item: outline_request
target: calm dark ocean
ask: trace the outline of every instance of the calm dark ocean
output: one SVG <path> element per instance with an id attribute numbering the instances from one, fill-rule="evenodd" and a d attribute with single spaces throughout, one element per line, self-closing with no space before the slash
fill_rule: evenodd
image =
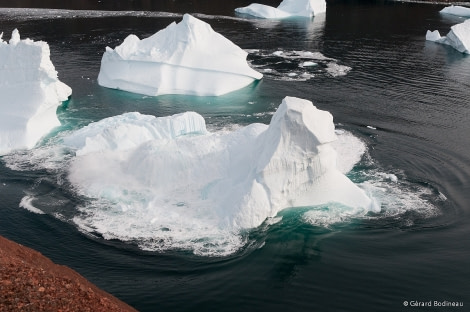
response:
<path id="1" fill-rule="evenodd" d="M 131 111 L 162 116 L 193 110 L 204 116 L 210 130 L 230 129 L 256 122 L 269 123 L 272 114 L 286 95 L 310 99 L 318 108 L 330 111 L 338 128 L 349 131 L 366 143 L 369 152 L 349 176 L 358 183 L 369 176 L 376 188 L 383 187 L 384 207 L 382 213 L 358 218 L 338 218 L 329 210 L 320 216 L 327 222 L 305 222 L 306 208 L 281 211 L 282 220 L 272 225 L 265 225 L 248 233 L 247 246 L 232 255 L 215 257 L 195 255 L 189 250 L 142 251 L 135 244 L 106 239 L 80 232 L 72 220 L 83 200 L 70 190 L 64 174 L 23 160 L 21 153 L 0 158 L 0 235 L 36 249 L 56 262 L 69 266 L 100 287 L 141 311 L 470 311 L 470 57 L 445 46 L 425 41 L 426 30 L 438 30 L 443 34 L 463 19 L 439 14 L 444 5 L 389 2 L 329 2 L 326 14 L 307 20 L 262 21 L 236 16 L 232 10 L 250 1 L 104 1 L 78 1 L 65 5 L 60 1 L 42 1 L 41 9 L 4 9 L 21 6 L 37 6 L 34 1 L 0 1 L 0 28 L 6 41 L 14 28 L 18 28 L 23 38 L 48 41 L 59 78 L 73 89 L 72 98 L 57 110 L 63 126 L 49 136 L 51 140 L 60 132 L 76 129 L 98 120 Z M 259 83 L 222 97 L 161 96 L 147 97 L 102 88 L 96 82 L 105 46 L 115 47 L 130 33 L 146 38 L 187 13 L 193 13 L 236 44 L 250 52 L 248 60 L 261 70 L 271 69 Z M 18 206 L 25 194 L 35 197 L 34 206 L 46 213 L 38 215 Z M 306 52 L 321 52 L 317 67 L 299 70 L 300 62 L 309 61 Z M 400 181 L 394 186 L 380 178 L 393 173 Z M 463 303 L 463 307 L 435 306 L 443 302 Z M 412 304 L 430 301 L 432 307 L 417 307 Z M 291 54 L 291 58 L 276 57 L 275 51 Z M 87 11 L 69 11 L 83 8 Z"/>

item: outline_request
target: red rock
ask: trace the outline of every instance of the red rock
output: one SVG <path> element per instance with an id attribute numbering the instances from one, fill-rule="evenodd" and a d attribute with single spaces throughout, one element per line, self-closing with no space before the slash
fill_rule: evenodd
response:
<path id="1" fill-rule="evenodd" d="M 65 266 L 55 264 L 49 259 L 38 252 L 8 240 L 0 236 L 0 273 L 1 277 L 0 288 L 0 311 L 65 311 L 125 312 L 130 311 L 137 311 L 113 296 L 96 287 L 75 271 Z"/>

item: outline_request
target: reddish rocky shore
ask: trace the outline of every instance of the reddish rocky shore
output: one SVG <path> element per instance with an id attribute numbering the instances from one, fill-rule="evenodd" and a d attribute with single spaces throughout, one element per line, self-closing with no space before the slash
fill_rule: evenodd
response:
<path id="1" fill-rule="evenodd" d="M 55 264 L 40 253 L 11 241 L 0 236 L 0 311 L 94 311 L 136 311 L 136 310 L 109 294 L 99 289 L 73 270 L 65 266 Z"/>

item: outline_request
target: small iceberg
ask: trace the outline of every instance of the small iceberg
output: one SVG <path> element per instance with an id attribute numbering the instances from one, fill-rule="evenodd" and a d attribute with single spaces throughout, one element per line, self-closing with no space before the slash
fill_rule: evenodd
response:
<path id="1" fill-rule="evenodd" d="M 250 15 L 258 18 L 273 19 L 281 19 L 291 17 L 305 17 L 310 18 L 318 14 L 326 12 L 326 4 L 325 0 L 283 0 L 277 8 L 262 4 L 254 3 L 248 6 L 235 9 L 237 13 Z"/>
<path id="2" fill-rule="evenodd" d="M 470 8 L 461 6 L 456 6 L 452 5 L 444 8 L 439 12 L 441 13 L 459 16 L 464 17 L 470 17 Z"/>
<path id="3" fill-rule="evenodd" d="M 443 38 L 437 30 L 433 31 L 428 30 L 426 34 L 426 40 L 452 46 L 453 48 L 462 53 L 470 54 L 470 20 L 465 20 L 464 22 L 456 25 L 452 26 L 450 32 L 445 36 Z"/>
<path id="4" fill-rule="evenodd" d="M 102 58 L 98 81 L 101 86 L 152 96 L 167 94 L 182 94 L 202 96 L 219 96 L 244 87 L 262 78 L 262 74 L 250 68 L 246 60 L 247 53 L 228 39 L 213 30 L 210 25 L 186 13 L 180 23 L 173 23 L 151 36 L 141 40 L 136 35 L 129 35 L 122 44 L 113 49 L 108 47 Z"/>
<path id="5" fill-rule="evenodd" d="M 64 138 L 64 143 L 75 155 L 68 172 L 68 178 L 78 192 L 92 200 L 73 221 L 85 231 L 97 232 L 105 238 L 139 242 L 143 248 L 153 250 L 173 248 L 194 249 L 199 243 L 232 252 L 242 244 L 238 239 L 242 231 L 260 226 L 263 222 L 285 208 L 337 203 L 355 211 L 377 211 L 376 202 L 348 178 L 343 170 L 350 170 L 364 149 L 343 148 L 342 152 L 353 155 L 342 157 L 344 164 L 337 164 L 337 152 L 334 143 L 337 139 L 332 114 L 318 109 L 310 101 L 292 97 L 286 97 L 273 116 L 270 124 L 252 124 L 232 132 L 207 132 L 203 117 L 193 111 L 160 118 L 134 113 L 111 117 L 89 125 Z"/>
<path id="6" fill-rule="evenodd" d="M 0 36 L 0 156 L 19 149 L 32 149 L 42 137 L 60 124 L 56 114 L 57 107 L 71 95 L 72 91 L 70 87 L 60 81 L 53 64 L 50 59 L 50 49 L 46 42 L 27 39 L 21 40 L 19 32 L 16 28 L 12 33 L 11 39 L 7 42 L 2 40 L 3 32 Z"/>

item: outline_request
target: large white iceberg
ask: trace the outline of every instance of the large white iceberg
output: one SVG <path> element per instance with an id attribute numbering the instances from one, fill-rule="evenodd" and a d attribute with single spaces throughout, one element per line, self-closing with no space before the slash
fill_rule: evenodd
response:
<path id="1" fill-rule="evenodd" d="M 262 74 L 250 68 L 246 60 L 247 53 L 228 39 L 213 30 L 210 25 L 186 13 L 179 24 L 173 23 L 150 37 L 140 40 L 136 35 L 129 35 L 122 44 L 113 49 L 107 47 L 102 59 L 97 83 L 105 87 L 125 90 L 131 92 L 153 96 L 165 94 L 184 94 L 204 96 L 218 96 L 245 87 L 254 81 L 262 78 Z"/>
<path id="2" fill-rule="evenodd" d="M 332 144 L 336 139 L 332 115 L 328 112 L 317 109 L 310 101 L 291 97 L 286 97 L 275 113 L 269 126 L 262 124 L 253 124 L 232 132 L 207 132 L 203 118 L 197 113 L 189 112 L 167 117 L 157 118 L 134 113 L 108 118 L 80 129 L 64 139 L 66 145 L 77 153 L 69 170 L 69 179 L 80 193 L 98 201 L 93 208 L 83 209 L 84 215 L 75 218 L 75 222 L 88 231 L 97 232 L 105 237 L 159 244 L 172 246 L 189 247 L 184 243 L 191 242 L 191 248 L 202 241 L 214 245 L 217 238 L 224 237 L 219 245 L 224 247 L 235 233 L 258 226 L 281 210 L 288 207 L 320 205 L 335 202 L 360 211 L 367 211 L 376 209 L 372 200 L 336 167 L 337 154 Z M 347 160 L 344 167 L 352 168 Z"/>
<path id="3" fill-rule="evenodd" d="M 452 46 L 455 49 L 463 53 L 470 54 L 470 20 L 466 20 L 462 23 L 454 25 L 446 36 L 442 37 L 441 36 L 438 30 L 432 31 L 428 30 L 426 34 L 426 40 L 448 45 Z"/>
<path id="4" fill-rule="evenodd" d="M 277 8 L 263 4 L 253 3 L 246 7 L 237 8 L 234 10 L 238 13 L 245 14 L 260 18 L 275 19 L 280 19 L 290 17 L 305 17 L 310 18 L 318 14 L 326 12 L 326 0 L 283 0 Z"/>
<path id="5" fill-rule="evenodd" d="M 470 17 L 470 8 L 461 6 L 456 6 L 452 5 L 442 9 L 440 12 L 442 13 L 454 15 L 464 17 Z"/>
<path id="6" fill-rule="evenodd" d="M 40 41 L 36 42 L 29 39 L 21 40 L 19 32 L 16 28 L 12 33 L 11 39 L 7 42 L 2 40 L 3 32 L 0 36 L 0 155 L 4 155 L 14 150 L 34 147 L 40 139 L 55 127 L 60 125 L 56 113 L 57 107 L 71 95 L 71 89 L 66 85 L 58 80 L 57 73 L 50 59 L 50 51 L 47 43 Z"/>

